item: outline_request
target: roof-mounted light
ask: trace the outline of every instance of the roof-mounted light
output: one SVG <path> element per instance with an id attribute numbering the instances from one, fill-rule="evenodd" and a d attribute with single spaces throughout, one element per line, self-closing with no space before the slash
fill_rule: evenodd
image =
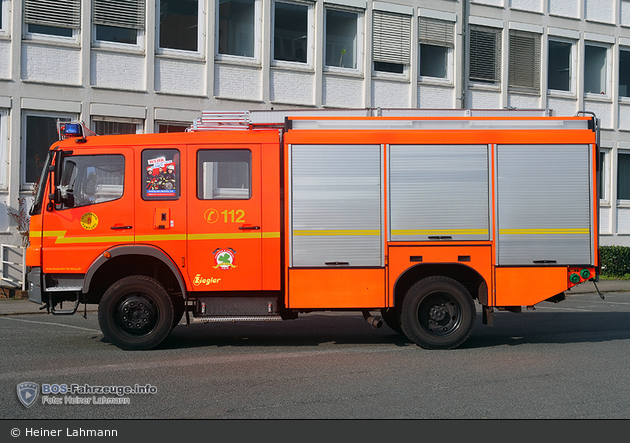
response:
<path id="1" fill-rule="evenodd" d="M 70 138 L 78 138 L 83 139 L 87 136 L 98 135 L 88 128 L 87 128 L 83 122 L 62 122 L 58 121 L 57 123 L 59 139 L 62 140 Z"/>

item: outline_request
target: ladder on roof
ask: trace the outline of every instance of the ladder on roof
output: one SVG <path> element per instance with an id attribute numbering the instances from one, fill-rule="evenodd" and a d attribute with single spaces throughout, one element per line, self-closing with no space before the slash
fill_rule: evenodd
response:
<path id="1" fill-rule="evenodd" d="M 193 132 L 215 130 L 247 130 L 254 126 L 283 127 L 287 117 L 498 117 L 502 116 L 525 117 L 548 117 L 552 115 L 552 111 L 548 109 L 424 109 L 402 108 L 365 108 L 361 109 L 324 109 L 292 110 L 261 110 L 239 111 L 203 111 L 201 117 L 194 120 L 189 130 Z"/>

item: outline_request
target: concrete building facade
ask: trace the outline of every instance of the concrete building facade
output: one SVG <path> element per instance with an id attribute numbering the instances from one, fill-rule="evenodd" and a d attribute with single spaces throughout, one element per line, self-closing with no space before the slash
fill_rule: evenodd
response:
<path id="1" fill-rule="evenodd" d="M 56 119 L 81 120 L 98 133 L 181 131 L 204 110 L 222 110 L 392 107 L 397 108 L 550 108 L 555 115 L 573 115 L 580 111 L 594 112 L 601 121 L 601 244 L 630 245 L 630 0 L 317 0 L 0 0 L 0 243 L 21 245 L 17 226 L 20 207 L 28 207 L 46 149 L 56 138 Z"/>

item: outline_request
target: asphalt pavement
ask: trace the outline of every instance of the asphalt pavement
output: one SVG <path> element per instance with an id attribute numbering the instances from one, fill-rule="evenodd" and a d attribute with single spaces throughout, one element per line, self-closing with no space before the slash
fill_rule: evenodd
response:
<path id="1" fill-rule="evenodd" d="M 568 298 L 573 294 L 597 293 L 596 286 L 602 294 L 609 293 L 630 291 L 630 280 L 601 280 L 596 283 L 588 281 L 581 284 L 565 292 Z M 41 309 L 42 305 L 34 303 L 25 298 L 0 298 L 0 316 L 12 315 L 47 314 L 46 309 Z M 97 305 L 87 305 L 87 312 L 97 312 Z M 80 305 L 76 313 L 84 312 L 84 305 Z M 71 307 L 69 306 L 64 306 L 65 310 Z"/>

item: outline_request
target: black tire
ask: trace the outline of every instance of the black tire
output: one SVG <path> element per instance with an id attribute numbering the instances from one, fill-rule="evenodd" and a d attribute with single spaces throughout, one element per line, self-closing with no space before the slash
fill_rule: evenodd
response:
<path id="1" fill-rule="evenodd" d="M 453 279 L 441 276 L 433 276 L 421 280 L 412 286 L 403 300 L 401 315 L 401 327 L 404 334 L 413 342 L 426 349 L 451 349 L 461 345 L 469 336 L 474 326 L 476 317 L 475 304 L 468 290 L 461 284 Z"/>
<path id="2" fill-rule="evenodd" d="M 172 328 L 174 317 L 174 311 L 170 296 L 164 287 L 157 280 L 145 276 L 137 275 L 123 278 L 112 285 L 105 293 L 100 301 L 98 313 L 99 325 L 106 339 L 121 349 L 130 350 L 146 350 L 156 347 L 167 337 Z"/>
<path id="3" fill-rule="evenodd" d="M 179 297 L 172 297 L 171 301 L 173 305 L 174 313 L 173 322 L 171 328 L 171 330 L 177 326 L 181 320 L 185 311 L 185 307 L 183 298 Z"/>
<path id="4" fill-rule="evenodd" d="M 381 309 L 381 314 L 382 318 L 387 326 L 394 331 L 399 334 L 404 335 L 403 330 L 402 332 L 400 321 L 400 317 L 398 309 L 391 307 L 393 308 L 385 308 Z"/>

